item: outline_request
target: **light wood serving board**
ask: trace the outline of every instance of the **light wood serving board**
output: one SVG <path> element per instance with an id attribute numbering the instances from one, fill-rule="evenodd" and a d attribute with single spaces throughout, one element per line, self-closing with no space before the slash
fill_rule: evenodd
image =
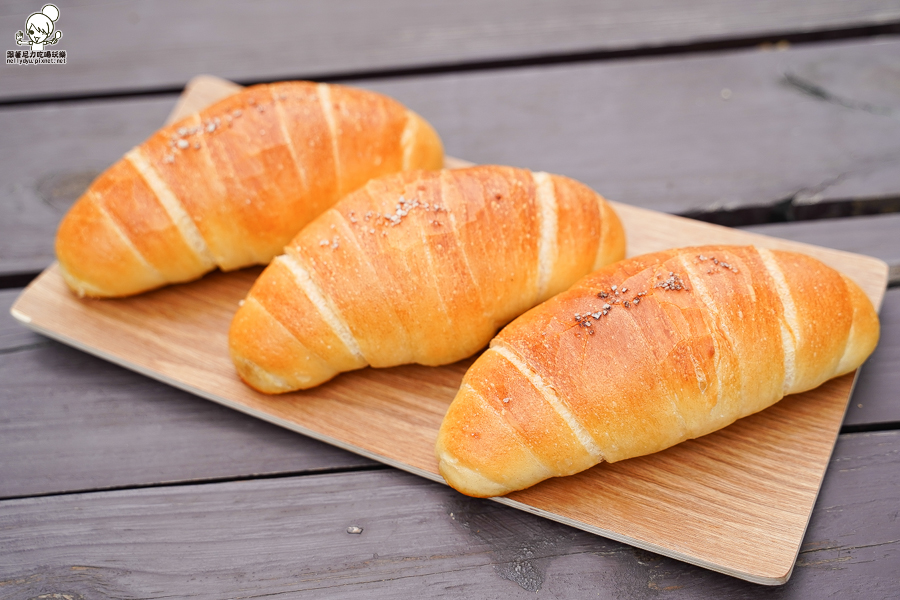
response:
<path id="1" fill-rule="evenodd" d="M 496 500 L 501 503 L 668 556 L 754 582 L 773 585 L 786 582 L 791 573 L 856 379 L 851 373 L 807 393 L 796 395 L 722 430 L 653 455 L 595 467 L 572 477 L 553 479 Z M 440 422 L 471 360 L 443 367 L 406 366 L 387 369 L 368 369 L 343 374 L 319 388 L 275 397 L 257 393 L 238 380 L 227 353 L 227 330 L 234 312 L 262 268 L 253 268 L 227 274 L 215 272 L 196 282 L 169 287 L 127 299 L 111 300 L 78 299 L 67 289 L 55 264 L 42 273 L 20 296 L 11 311 L 16 318 L 38 332 L 148 376 L 251 415 L 441 483 L 433 448 Z M 614 203 L 627 231 L 629 257 L 676 246 L 712 243 L 753 244 L 808 253 L 853 277 L 880 307 L 889 267 L 877 259 L 748 233 Z M 177 118 L 235 91 L 237 85 L 204 76 L 191 83 L 175 112 Z"/>

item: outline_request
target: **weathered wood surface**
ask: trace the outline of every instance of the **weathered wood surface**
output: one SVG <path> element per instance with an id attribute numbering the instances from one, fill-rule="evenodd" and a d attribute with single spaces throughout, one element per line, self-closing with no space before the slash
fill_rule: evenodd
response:
<path id="1" fill-rule="evenodd" d="M 0 355 L 0 434 L 3 458 L 0 462 L 0 497 L 16 497 L 63 492 L 203 480 L 311 472 L 374 466 L 373 461 L 241 414 L 56 343 Z"/>
<path id="2" fill-rule="evenodd" d="M 21 289 L 0 290 L 0 356 L 8 353 L 38 345 L 47 345 L 51 343 L 49 339 L 30 330 L 14 319 L 9 312 L 14 301 L 22 291 Z"/>
<path id="3" fill-rule="evenodd" d="M 900 285 L 900 213 L 881 215 L 768 224 L 745 227 L 740 229 L 761 234 L 873 256 L 886 262 L 889 266 L 889 285 Z M 895 166 L 896 170 L 900 171 L 900 167 Z"/>
<path id="4" fill-rule="evenodd" d="M 900 427 L 900 286 L 887 291 L 880 313 L 881 327 L 881 337 L 878 346 L 873 354 L 862 368 L 843 424 L 854 428 L 863 428 L 874 424 L 891 425 L 895 428 Z"/>
<path id="5" fill-rule="evenodd" d="M 583 0 L 548 1 L 466 0 L 450 3 L 423 3 L 412 0 L 391 0 L 374 3 L 363 0 L 292 2 L 282 0 L 209 2 L 174 0 L 146 3 L 133 0 L 111 4 L 95 0 L 62 6 L 57 28 L 65 34 L 55 48 L 68 50 L 67 65 L 53 68 L 4 67 L 0 100 L 179 87 L 197 73 L 212 73 L 243 82 L 403 69 L 592 52 L 612 52 L 741 38 L 752 39 L 817 31 L 873 26 L 900 20 L 900 6 L 891 0 L 804 0 L 755 2 L 696 0 L 658 0 L 595 2 Z M 13 32 L 24 29 L 27 16 L 39 8 L 22 4 L 0 11 L 0 29 L 12 40 Z"/>
<path id="6" fill-rule="evenodd" d="M 374 462 L 214 404 L 29 332 L 9 316 L 9 307 L 20 290 L 0 291 L 0 449 L 0 498 L 128 486 L 319 471 L 375 466 Z"/>
<path id="7" fill-rule="evenodd" d="M 747 51 L 685 57 L 560 66 L 438 76 L 407 81 L 365 82 L 367 87 L 409 99 L 416 109 L 428 117 L 443 137 L 449 154 L 480 163 L 506 163 L 565 174 L 583 181 L 612 200 L 666 212 L 681 213 L 770 206 L 805 194 L 839 178 L 856 185 L 849 197 L 867 198 L 888 188 L 900 189 L 900 173 L 892 179 L 892 187 L 879 178 L 877 191 L 866 187 L 866 175 L 876 166 L 895 165 L 900 158 L 900 118 L 845 106 L 807 93 L 788 81 L 788 74 L 828 71 L 848 75 L 864 69 L 871 87 L 900 107 L 900 87 L 896 68 L 900 63 L 900 42 L 892 40 L 799 47 L 783 52 Z M 886 62 L 895 66 L 893 72 L 883 67 Z"/>
<path id="8" fill-rule="evenodd" d="M 99 102 L 42 105 L 33 107 L 0 109 L 0 131 L 4 132 L 4 160 L 0 162 L 0 249 L 0 274 L 36 272 L 44 269 L 53 259 L 53 241 L 58 223 L 69 207 L 99 173 L 121 157 L 129 148 L 141 142 L 160 126 L 175 103 L 175 96 L 163 98 L 144 98 Z"/>
<path id="9" fill-rule="evenodd" d="M 854 89 L 860 98 L 900 106 L 900 83 L 888 66 L 900 60 L 900 41 L 873 41 L 800 47 L 781 52 L 746 51 L 706 55 L 553 66 L 362 82 L 363 86 L 393 95 L 430 120 L 442 135 L 448 154 L 478 162 L 508 164 L 565 174 L 585 182 L 613 200 L 674 213 L 772 205 L 840 179 L 845 193 L 855 198 L 882 197 L 885 189 L 900 193 L 900 169 L 887 169 L 900 159 L 900 119 L 819 99 L 786 82 L 786 73 L 869 74 Z M 9 147 L 30 150 L 12 153 L 0 166 L 0 274 L 40 271 L 52 261 L 52 240 L 61 215 L 94 176 L 161 125 L 176 99 L 165 97 L 8 107 L 0 111 L 0 128 Z"/>
<path id="10" fill-rule="evenodd" d="M 818 599 L 847 597 L 886 600 L 900 596 L 896 567 L 900 558 L 900 528 L 896 500 L 900 493 L 900 432 L 841 435 L 791 580 L 783 587 L 762 587 L 677 562 L 488 502 L 466 498 L 443 486 L 391 470 L 9 500 L 0 503 L 0 598 L 15 600 L 68 594 L 74 598 L 207 598 L 272 596 L 330 598 L 464 597 L 493 598 L 657 598 L 672 599 L 729 598 Z M 349 526 L 362 527 L 362 534 L 347 534 Z"/>

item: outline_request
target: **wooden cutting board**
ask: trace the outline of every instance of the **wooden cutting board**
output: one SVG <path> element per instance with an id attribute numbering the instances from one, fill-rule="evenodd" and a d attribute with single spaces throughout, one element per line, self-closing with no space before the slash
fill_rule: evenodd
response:
<path id="1" fill-rule="evenodd" d="M 495 501 L 645 549 L 757 583 L 781 584 L 790 577 L 855 381 L 855 373 L 828 382 L 816 390 L 786 398 L 777 405 L 715 433 L 649 456 L 598 466 L 575 476 L 550 480 Z M 55 264 L 42 273 L 21 295 L 11 310 L 14 317 L 38 332 L 148 376 L 251 415 L 441 483 L 433 450 L 439 424 L 471 360 L 443 367 L 408 366 L 348 372 L 315 389 L 274 397 L 257 393 L 240 382 L 227 355 L 227 330 L 234 311 L 262 268 L 253 268 L 226 274 L 215 272 L 194 283 L 173 286 L 128 299 L 110 300 L 78 299 L 67 289 Z M 625 226 L 631 256 L 676 246 L 712 243 L 754 244 L 809 253 L 855 279 L 879 307 L 884 294 L 889 267 L 877 259 L 743 232 L 614 203 Z M 188 87 L 172 118 L 195 111 L 239 88 L 233 83 L 202 76 Z"/>

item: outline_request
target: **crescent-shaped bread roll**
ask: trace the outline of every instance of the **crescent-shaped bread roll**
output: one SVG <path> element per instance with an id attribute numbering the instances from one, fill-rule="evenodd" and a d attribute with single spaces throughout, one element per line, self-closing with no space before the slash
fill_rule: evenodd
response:
<path id="1" fill-rule="evenodd" d="M 440 472 L 452 487 L 471 496 L 491 497 L 522 489 L 548 478 L 576 473 L 603 461 L 612 462 L 655 452 L 709 433 L 774 404 L 785 395 L 805 391 L 857 368 L 874 351 L 879 335 L 878 317 L 869 299 L 854 282 L 833 269 L 806 255 L 752 247 L 715 246 L 671 250 L 629 259 L 590 274 L 567 291 L 528 312 L 504 328 L 468 370 L 440 428 L 436 449 Z"/>
<path id="2" fill-rule="evenodd" d="M 100 175 L 63 218 L 56 239 L 56 252 L 64 279 L 81 296 L 127 296 L 171 283 L 193 280 L 217 267 L 228 270 L 269 262 L 299 230 L 345 195 L 374 177 L 406 169 L 440 169 L 444 158 L 440 139 L 427 122 L 392 99 L 376 93 L 342 86 L 297 81 L 250 87 L 172 125 L 163 128 Z"/>
<path id="3" fill-rule="evenodd" d="M 232 321 L 229 338 L 231 356 L 241 378 L 259 391 L 274 393 L 312 387 L 341 372 L 366 366 L 385 367 L 409 363 L 440 365 L 466 358 L 485 346 L 500 326 L 541 301 L 561 291 L 593 269 L 624 257 L 624 233 L 618 217 L 604 199 L 589 188 L 568 178 L 506 167 L 488 166 L 457 170 L 406 172 L 373 180 L 307 226 L 260 276 Z"/>

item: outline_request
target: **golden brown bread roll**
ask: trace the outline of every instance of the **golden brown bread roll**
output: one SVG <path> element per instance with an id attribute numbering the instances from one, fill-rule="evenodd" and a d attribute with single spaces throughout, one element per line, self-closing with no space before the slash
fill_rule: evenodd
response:
<path id="1" fill-rule="evenodd" d="M 299 82 L 252 86 L 172 125 L 163 128 L 100 175 L 64 218 L 57 233 L 56 252 L 64 278 L 80 296 L 126 296 L 171 283 L 192 280 L 217 267 L 228 270 L 270 261 L 299 230 L 343 196 L 374 177 L 406 169 L 439 169 L 444 158 L 439 138 L 427 122 L 392 99 L 372 92 L 342 86 Z"/>
<path id="2" fill-rule="evenodd" d="M 706 434 L 774 404 L 785 395 L 808 390 L 858 367 L 875 348 L 879 334 L 878 318 L 869 299 L 856 284 L 838 272 L 803 254 L 736 246 L 709 246 L 665 251 L 626 260 L 588 275 L 567 291 L 528 312 L 504 328 L 469 369 L 441 427 L 436 447 L 440 471 L 451 486 L 468 495 L 485 497 L 502 495 L 548 478 L 576 473 L 603 461 L 613 462 L 654 452 Z"/>
<path id="3" fill-rule="evenodd" d="M 241 377 L 257 390 L 273 393 L 312 387 L 341 372 L 366 366 L 383 367 L 409 363 L 437 365 L 458 361 L 484 347 L 500 326 L 539 302 L 563 290 L 589 271 L 624 256 L 624 233 L 617 215 L 599 195 L 578 182 L 559 176 L 495 166 L 436 172 L 406 172 L 373 180 L 337 204 L 304 229 L 260 276 L 233 320 L 229 337 L 230 353 Z"/>

